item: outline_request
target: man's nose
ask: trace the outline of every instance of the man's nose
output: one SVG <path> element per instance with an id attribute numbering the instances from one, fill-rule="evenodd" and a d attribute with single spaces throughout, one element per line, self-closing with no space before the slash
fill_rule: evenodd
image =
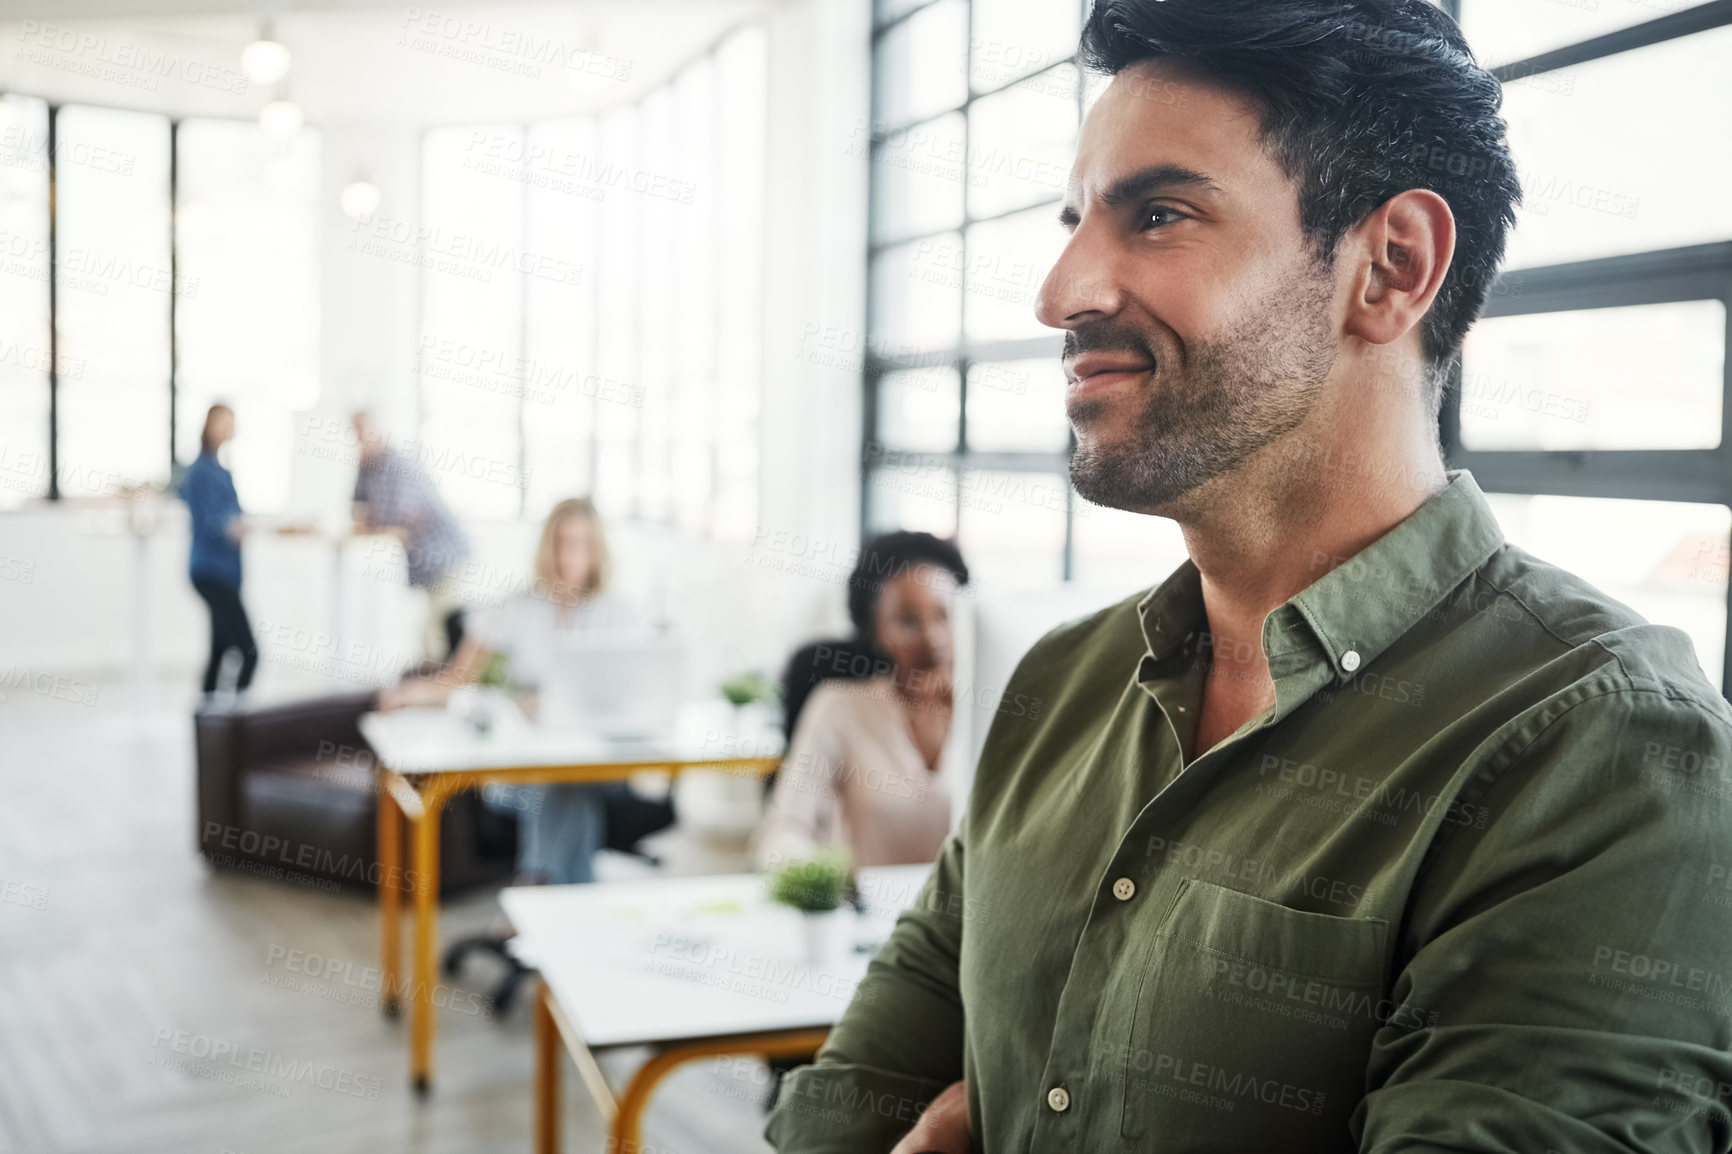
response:
<path id="1" fill-rule="evenodd" d="M 1104 235 L 1083 225 L 1074 232 L 1042 284 L 1036 299 L 1035 314 L 1040 323 L 1052 328 L 1069 329 L 1087 321 L 1117 314 L 1124 298 L 1116 275 L 1116 261 Z"/>

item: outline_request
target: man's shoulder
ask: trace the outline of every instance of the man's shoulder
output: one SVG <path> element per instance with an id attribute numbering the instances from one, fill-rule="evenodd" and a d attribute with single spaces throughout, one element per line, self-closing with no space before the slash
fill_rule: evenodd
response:
<path id="1" fill-rule="evenodd" d="M 1639 613 L 1568 570 L 1539 559 L 1519 547 L 1505 546 L 1478 571 L 1475 578 L 1483 593 L 1496 598 L 1502 614 L 1532 627 L 1538 639 L 1534 663 L 1573 669 L 1573 674 L 1559 683 L 1559 693 L 1573 698 L 1603 694 L 1645 694 L 1657 709 L 1697 708 L 1732 724 L 1732 709 L 1705 676 L 1689 635 L 1675 627 L 1651 623 Z M 1484 595 L 1476 599 L 1476 608 L 1484 608 Z"/>
<path id="2" fill-rule="evenodd" d="M 377 476 L 381 480 L 388 480 L 400 486 L 418 485 L 427 481 L 427 475 L 422 463 L 420 451 L 411 451 L 399 446 L 392 446 L 381 454 L 376 467 Z"/>

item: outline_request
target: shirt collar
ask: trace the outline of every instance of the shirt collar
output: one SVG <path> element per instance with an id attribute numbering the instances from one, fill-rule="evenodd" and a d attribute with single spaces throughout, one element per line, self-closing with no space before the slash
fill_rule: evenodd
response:
<path id="1" fill-rule="evenodd" d="M 1201 591 L 1200 572 L 1188 558 L 1177 570 L 1139 602 L 1137 608 L 1146 646 L 1141 679 L 1146 680 L 1176 656 L 1189 657 L 1195 654 L 1197 636 L 1206 623 Z"/>
<path id="2" fill-rule="evenodd" d="M 1394 528 L 1355 556 L 1335 565 L 1325 575 L 1269 614 L 1263 625 L 1263 646 L 1276 681 L 1326 662 L 1337 677 L 1349 677 L 1372 661 L 1416 624 L 1504 544 L 1503 535 L 1485 497 L 1468 471 L 1449 472 L 1449 484 Z M 1196 635 L 1206 626 L 1199 572 L 1189 560 L 1137 605 L 1147 649 L 1138 673 L 1142 682 L 1169 671 L 1173 656 L 1193 657 L 1197 651 Z M 1334 563 L 1333 558 L 1318 558 L 1318 567 Z"/>

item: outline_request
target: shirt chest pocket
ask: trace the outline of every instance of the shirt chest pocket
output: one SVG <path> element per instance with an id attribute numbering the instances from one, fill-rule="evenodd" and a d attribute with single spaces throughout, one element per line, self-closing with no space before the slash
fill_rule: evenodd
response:
<path id="1" fill-rule="evenodd" d="M 1239 1151 L 1279 1146 L 1286 1151 L 1351 1150 L 1346 1124 L 1363 1091 L 1368 1048 L 1380 1021 L 1387 923 L 1379 919 L 1342 917 L 1303 911 L 1196 878 L 1184 880 L 1134 972 L 1119 986 L 1122 1014 L 1115 1025 L 1123 1044 L 1113 1050 L 1113 1079 L 1123 1081 L 1121 1131 L 1125 1138 L 1158 1137 L 1163 1151 Z"/>

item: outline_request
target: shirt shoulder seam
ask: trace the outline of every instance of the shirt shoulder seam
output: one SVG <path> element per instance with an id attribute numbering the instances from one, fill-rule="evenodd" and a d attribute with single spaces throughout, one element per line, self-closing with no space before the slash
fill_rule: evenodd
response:
<path id="1" fill-rule="evenodd" d="M 1690 695 L 1676 692 L 1668 682 L 1656 681 L 1650 685 L 1647 678 L 1639 678 L 1629 667 L 1623 654 L 1605 642 L 1603 633 L 1578 642 L 1563 636 L 1519 593 L 1509 586 L 1501 586 L 1482 574 L 1476 574 L 1495 592 L 1508 596 L 1524 609 L 1535 622 L 1560 644 L 1573 651 L 1591 644 L 1607 656 L 1616 664 L 1618 673 L 1627 683 L 1624 687 L 1606 689 L 1605 694 L 1620 692 L 1656 692 L 1670 700 L 1693 704 L 1703 704 Z"/>
<path id="2" fill-rule="evenodd" d="M 1578 647 L 1579 643 L 1571 641 L 1560 634 L 1532 605 L 1510 586 L 1500 585 L 1486 574 L 1484 564 L 1474 574 L 1475 578 L 1482 581 L 1499 594 L 1508 596 L 1524 609 L 1537 624 L 1562 645 L 1572 649 Z M 1620 658 L 1619 665 L 1628 677 L 1628 671 L 1623 666 Z"/>

